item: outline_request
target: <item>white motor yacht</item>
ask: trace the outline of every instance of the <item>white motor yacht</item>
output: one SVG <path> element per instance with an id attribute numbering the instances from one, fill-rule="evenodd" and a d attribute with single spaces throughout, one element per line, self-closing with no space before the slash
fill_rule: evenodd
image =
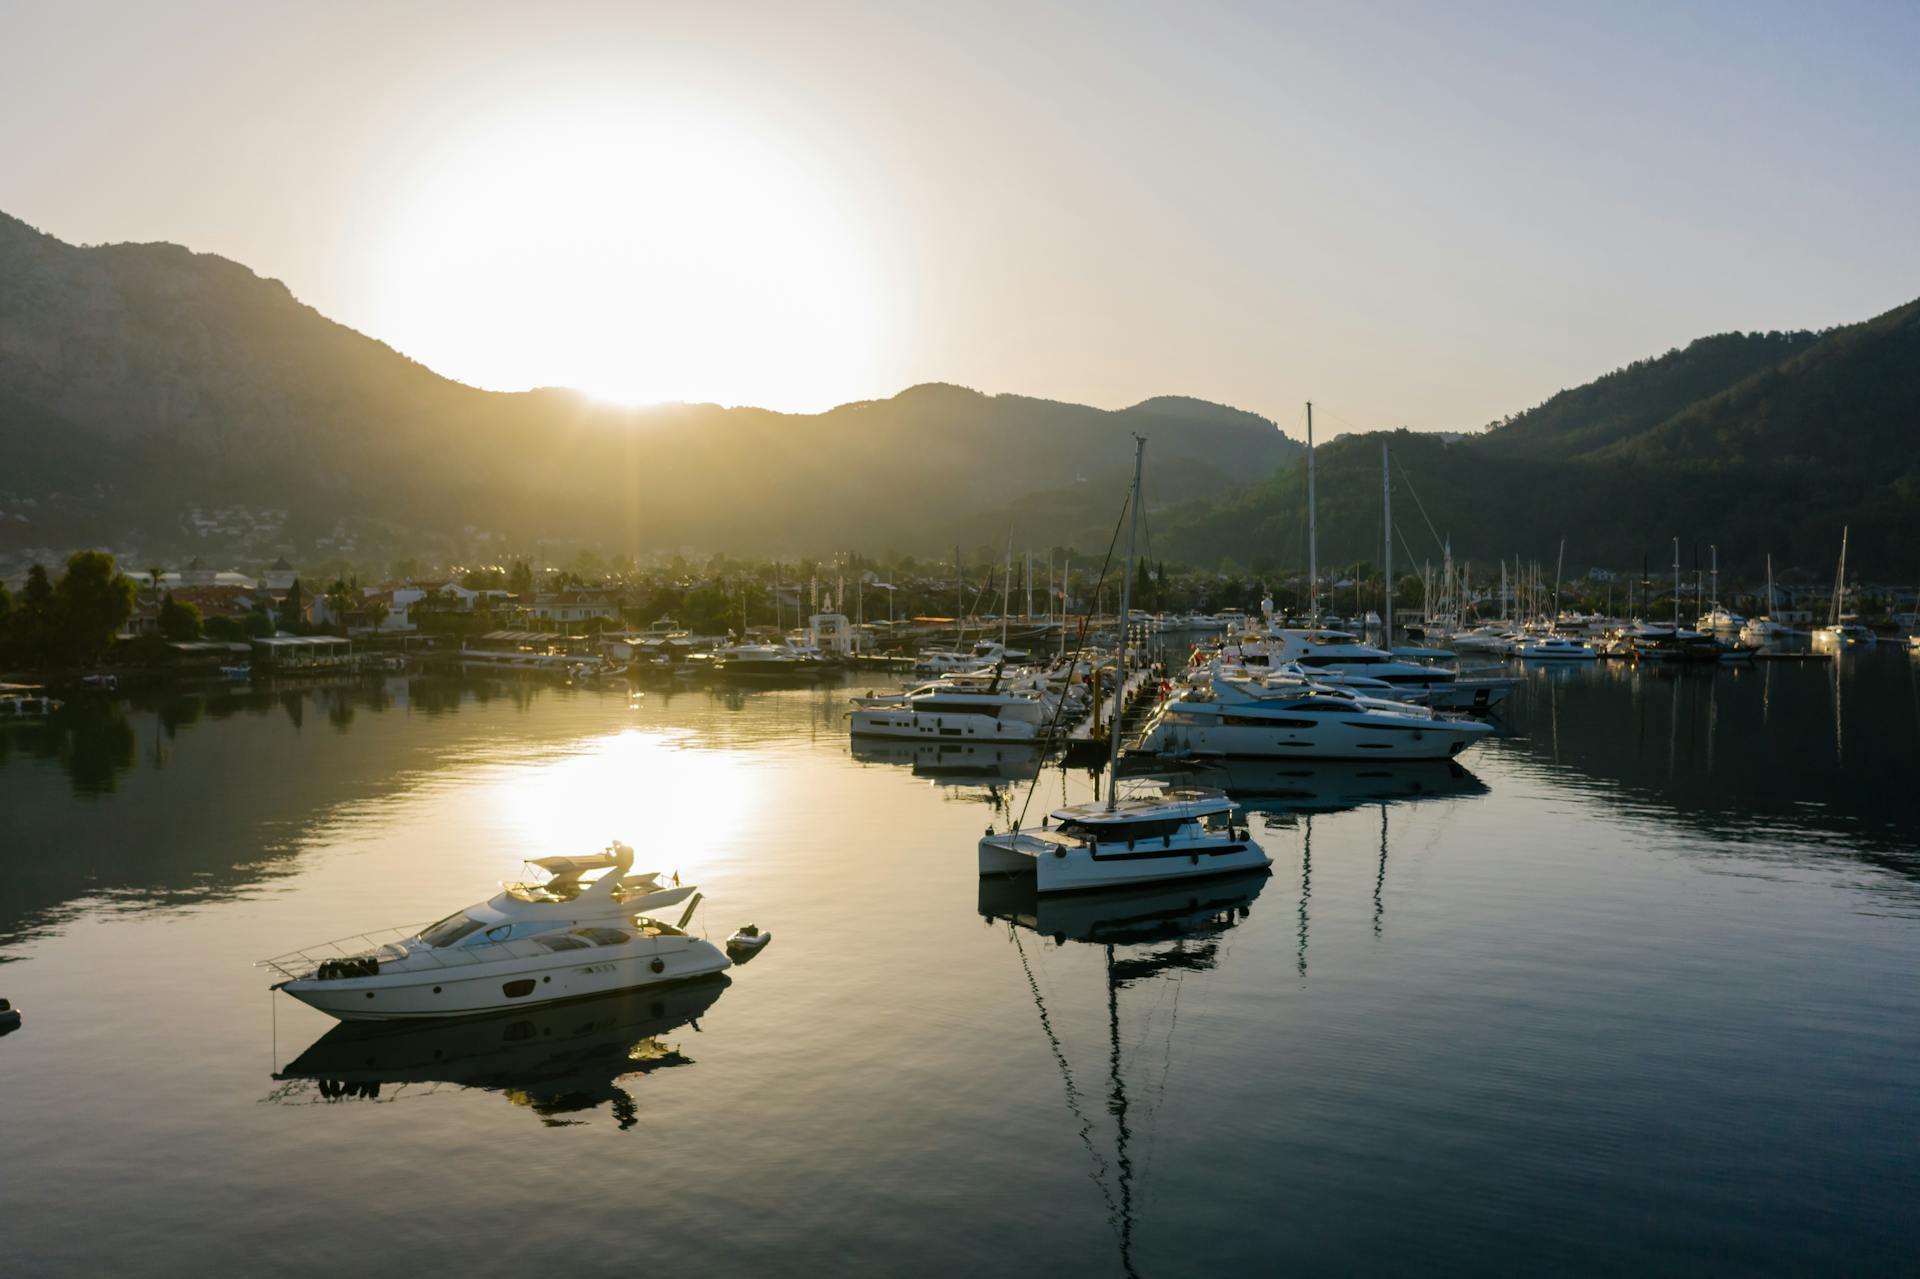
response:
<path id="1" fill-rule="evenodd" d="M 1404 660 L 1389 651 L 1366 644 L 1352 632 L 1323 628 L 1273 628 L 1260 640 L 1248 639 L 1239 645 L 1240 659 L 1251 667 L 1278 667 L 1292 663 L 1314 674 L 1324 671 L 1360 676 L 1415 693 L 1453 684 L 1459 677 L 1455 670 L 1418 661 Z"/>
<path id="2" fill-rule="evenodd" d="M 1492 732 L 1492 726 L 1476 720 L 1441 718 L 1428 709 L 1361 697 L 1347 690 L 1318 685 L 1272 684 L 1220 675 L 1159 705 L 1142 740 L 1142 750 L 1158 754 L 1321 759 L 1449 759 Z"/>
<path id="3" fill-rule="evenodd" d="M 1056 699 L 1036 688 L 1005 688 L 997 675 L 984 683 L 966 678 L 932 682 L 898 695 L 857 697 L 849 723 L 854 737 L 877 737 L 934 741 L 1036 742 L 1044 739 L 1055 718 Z"/>
<path id="4" fill-rule="evenodd" d="M 714 671 L 727 676 L 753 678 L 774 678 L 807 676 L 818 673 L 825 664 L 817 658 L 809 657 L 787 644 L 746 643 L 716 648 L 713 653 Z"/>
<path id="5" fill-rule="evenodd" d="M 1598 650 L 1584 641 L 1558 635 L 1546 635 L 1527 640 L 1516 646 L 1513 655 L 1525 661 L 1577 661 L 1596 660 L 1599 656 Z"/>
<path id="6" fill-rule="evenodd" d="M 272 986 L 336 1018 L 355 1021 L 464 1016 L 683 980 L 725 970 L 731 963 L 721 949 L 684 931 L 702 897 L 694 885 L 663 884 L 658 874 L 629 875 L 634 850 L 617 842 L 601 855 L 543 857 L 528 862 L 550 876 L 544 883 L 508 883 L 499 894 L 423 928 L 364 935 L 263 961 L 283 978 Z M 683 904 L 685 909 L 672 924 L 650 913 Z"/>
<path id="7" fill-rule="evenodd" d="M 1740 628 L 1739 637 L 1742 644 L 1758 646 L 1778 643 L 1802 634 L 1791 626 L 1773 621 L 1769 616 L 1748 618 Z"/>

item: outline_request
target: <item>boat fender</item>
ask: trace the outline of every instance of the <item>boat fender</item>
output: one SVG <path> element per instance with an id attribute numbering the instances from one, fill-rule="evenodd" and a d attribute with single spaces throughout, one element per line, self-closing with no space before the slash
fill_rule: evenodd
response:
<path id="1" fill-rule="evenodd" d="M 1063 847 L 1055 849 L 1054 854 L 1057 858 L 1064 858 L 1066 854 L 1066 849 Z"/>
<path id="2" fill-rule="evenodd" d="M 666 966 L 663 960 L 656 958 L 650 962 L 649 968 L 655 973 L 659 973 L 664 972 Z"/>

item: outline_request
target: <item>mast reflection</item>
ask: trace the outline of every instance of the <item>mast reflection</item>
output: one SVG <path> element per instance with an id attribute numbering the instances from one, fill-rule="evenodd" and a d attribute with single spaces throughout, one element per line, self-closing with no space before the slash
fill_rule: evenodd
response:
<path id="1" fill-rule="evenodd" d="M 987 919 L 1005 923 L 1017 953 L 1054 1063 L 1062 1078 L 1068 1111 L 1074 1120 L 1119 1249 L 1122 1274 L 1135 1277 L 1136 1169 L 1133 1157 L 1134 1105 L 1127 1092 L 1120 1029 L 1122 991 L 1163 981 L 1171 982 L 1176 1007 L 1182 976 L 1212 970 L 1221 960 L 1225 936 L 1250 915 L 1252 903 L 1266 885 L 1268 872 L 1261 870 L 1187 883 L 1064 895 L 1038 895 L 1031 880 L 995 878 L 980 881 L 979 912 Z M 1026 933 L 1034 933 L 1060 947 L 1077 943 L 1102 949 L 1107 1017 L 1104 1107 L 1114 1126 L 1111 1160 L 1098 1140 L 1098 1125 L 1051 1014 L 1027 946 Z"/>

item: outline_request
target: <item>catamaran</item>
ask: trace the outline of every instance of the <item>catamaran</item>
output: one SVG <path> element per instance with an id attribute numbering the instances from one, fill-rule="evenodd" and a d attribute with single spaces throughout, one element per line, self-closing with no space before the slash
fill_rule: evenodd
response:
<path id="1" fill-rule="evenodd" d="M 1143 784 L 1122 800 L 1116 784 L 1121 738 L 1120 698 L 1115 696 L 1108 730 L 1109 750 L 1105 800 L 1061 807 L 1044 818 L 1039 829 L 1020 830 L 1018 821 L 1004 833 L 989 829 L 978 844 L 978 864 L 981 875 L 1033 875 L 1036 891 L 1043 893 L 1124 885 L 1260 869 L 1270 866 L 1270 859 L 1235 818 L 1233 802 L 1217 790 Z M 1136 469 L 1129 501 L 1132 519 L 1119 616 L 1129 616 L 1139 518 L 1145 438 L 1136 437 Z M 1115 688 L 1125 688 L 1127 627 L 1118 629 Z"/>

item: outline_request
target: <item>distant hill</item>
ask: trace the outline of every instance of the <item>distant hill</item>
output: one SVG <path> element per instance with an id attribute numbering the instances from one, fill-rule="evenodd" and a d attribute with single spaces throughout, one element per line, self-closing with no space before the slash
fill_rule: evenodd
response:
<path id="1" fill-rule="evenodd" d="M 1302 451 L 1263 417 L 1193 398 L 1163 395 L 1117 412 L 935 383 L 809 416 L 696 404 L 622 410 L 561 389 L 497 394 L 456 383 L 301 304 L 283 285 L 227 260 L 165 244 L 74 247 L 0 214 L 0 549 L 102 543 L 163 553 L 195 546 L 186 511 L 240 503 L 288 511 L 279 539 L 306 557 L 336 525 L 354 529 L 357 556 L 379 563 L 381 553 L 478 554 L 473 548 L 577 540 L 619 553 L 674 549 L 791 556 L 848 548 L 921 554 L 1002 543 L 1011 523 L 1016 545 L 1105 547 L 1130 465 L 1130 434 L 1151 436 L 1147 533 L 1156 559 L 1288 568 L 1305 565 Z M 1565 535 L 1569 567 L 1663 562 L 1671 537 L 1721 547 L 1722 563 L 1754 574 L 1769 551 L 1781 566 L 1829 572 L 1842 523 L 1853 526 L 1853 564 L 1868 578 L 1920 577 L 1920 301 L 1831 332 L 1719 334 L 1616 371 L 1467 437 L 1392 432 L 1399 526 L 1414 554 L 1436 553 L 1435 531 L 1480 565 L 1517 554 L 1547 559 Z M 1380 434 L 1342 436 L 1318 452 L 1323 563 L 1378 561 Z"/>
<path id="2" fill-rule="evenodd" d="M 1501 556 L 1552 560 L 1564 535 L 1569 569 L 1671 562 L 1671 537 L 1680 536 L 1687 564 L 1695 546 L 1719 545 L 1721 564 L 1756 577 L 1770 552 L 1779 566 L 1830 574 L 1844 524 L 1852 527 L 1851 566 L 1870 581 L 1920 577 L 1920 301 L 1831 332 L 1722 334 L 1606 375 L 1477 434 L 1453 439 L 1404 431 L 1343 436 L 1316 452 L 1323 563 L 1380 562 L 1380 444 L 1391 444 L 1395 472 L 1397 557 L 1438 555 L 1434 532 L 1491 572 Z M 1304 476 L 1295 464 L 1265 483 L 1221 501 L 1188 504 L 1161 522 L 1165 555 L 1207 564 L 1227 553 L 1242 563 L 1304 563 Z"/>
<path id="3" fill-rule="evenodd" d="M 165 244 L 74 247 L 0 214 L 0 512 L 33 498 L 29 524 L 0 519 L 0 546 L 124 541 L 156 549 L 183 543 L 182 515 L 190 506 L 242 502 L 290 509 L 287 539 L 301 544 L 344 520 L 388 546 L 459 551 L 468 527 L 522 540 L 586 539 L 618 552 L 681 546 L 746 554 L 813 554 L 844 547 L 922 552 L 1003 541 L 1011 517 L 1020 545 L 1104 538 L 1130 468 L 1130 434 L 1151 436 L 1156 504 L 1213 492 L 1273 470 L 1301 451 L 1263 417 L 1196 400 L 1164 396 L 1119 412 L 935 384 L 809 416 L 702 404 L 619 409 L 562 389 L 500 394 L 458 384 L 301 304 L 283 285 L 227 260 Z"/>

